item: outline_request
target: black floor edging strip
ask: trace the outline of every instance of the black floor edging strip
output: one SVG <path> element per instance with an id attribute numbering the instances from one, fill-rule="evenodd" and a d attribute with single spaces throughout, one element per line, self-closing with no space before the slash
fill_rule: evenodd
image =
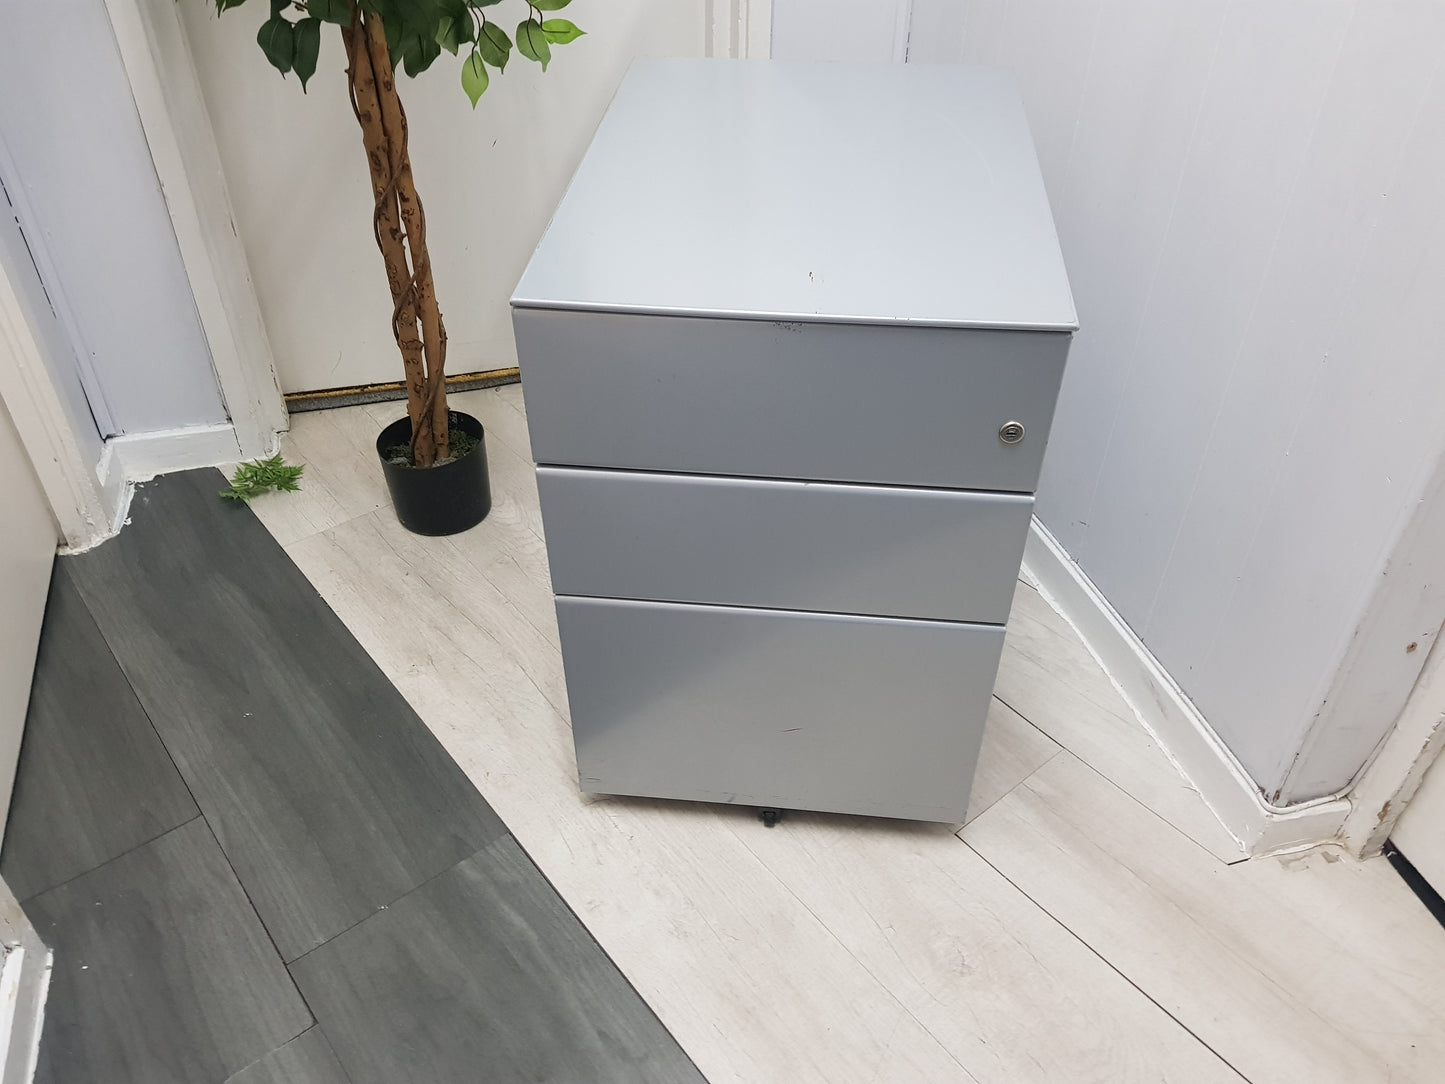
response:
<path id="1" fill-rule="evenodd" d="M 1419 872 L 1406 856 L 1388 841 L 1384 850 L 1384 855 L 1421 902 L 1440 924 L 1445 928 L 1445 899 Z"/>

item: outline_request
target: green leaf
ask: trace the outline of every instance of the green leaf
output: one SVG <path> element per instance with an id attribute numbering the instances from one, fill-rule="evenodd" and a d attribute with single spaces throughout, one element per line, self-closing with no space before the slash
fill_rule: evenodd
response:
<path id="1" fill-rule="evenodd" d="M 345 0 L 307 0 L 307 9 L 309 15 L 322 21 L 344 26 L 349 26 L 351 21 L 350 7 Z"/>
<path id="2" fill-rule="evenodd" d="M 457 30 L 455 21 L 453 17 L 443 15 L 439 21 L 436 39 L 437 43 L 453 55 L 458 53 L 460 42 L 457 36 Z"/>
<path id="3" fill-rule="evenodd" d="M 409 77 L 414 77 L 425 71 L 440 55 L 441 49 L 434 36 L 430 38 L 423 38 L 413 35 L 408 38 L 403 53 L 403 61 L 406 73 Z"/>
<path id="4" fill-rule="evenodd" d="M 270 0 L 271 13 L 272 17 L 279 17 L 284 10 L 290 6 L 291 0 Z"/>
<path id="5" fill-rule="evenodd" d="M 517 26 L 517 50 L 525 57 L 540 63 L 544 72 L 550 60 L 550 47 L 545 33 L 540 23 L 534 19 L 527 19 Z"/>
<path id="6" fill-rule="evenodd" d="M 474 23 L 470 11 L 465 0 L 439 0 L 438 7 L 439 13 L 437 39 L 443 48 L 448 48 L 453 54 L 457 53 L 461 45 L 470 42 L 474 39 Z"/>
<path id="7" fill-rule="evenodd" d="M 470 6 L 477 9 L 489 7 L 501 2 L 501 0 L 468 0 Z"/>
<path id="8" fill-rule="evenodd" d="M 548 41 L 553 44 L 567 44 L 586 33 L 569 20 L 563 19 L 551 19 L 542 22 L 541 27 Z"/>
<path id="9" fill-rule="evenodd" d="M 478 40 L 478 49 L 485 62 L 503 71 L 513 45 L 512 41 L 501 27 L 491 22 L 485 22 Z"/>
<path id="10" fill-rule="evenodd" d="M 222 14 L 231 8 L 238 7 L 245 0 L 216 0 L 216 7 L 218 15 Z"/>
<path id="11" fill-rule="evenodd" d="M 280 454 L 270 458 L 239 464 L 231 480 L 230 488 L 219 492 L 220 497 L 235 500 L 247 500 L 273 489 L 280 491 L 295 491 L 300 488 L 299 483 L 304 466 L 286 466 Z"/>
<path id="12" fill-rule="evenodd" d="M 257 41 L 269 62 L 284 75 L 291 70 L 295 53 L 294 29 L 291 23 L 277 15 L 263 23 L 257 35 Z"/>
<path id="13" fill-rule="evenodd" d="M 462 86 L 469 98 L 474 109 L 483 93 L 488 89 L 489 78 L 484 61 L 479 52 L 474 51 L 463 64 L 461 78 Z"/>
<path id="14" fill-rule="evenodd" d="M 319 50 L 322 22 L 317 18 L 312 17 L 303 19 L 296 24 L 294 30 L 294 50 L 293 69 L 300 80 L 304 91 L 308 80 L 315 74 Z"/>
<path id="15" fill-rule="evenodd" d="M 445 6 L 438 0 L 387 0 L 384 6 L 386 22 L 397 21 L 401 23 L 404 31 L 411 31 L 424 41 L 435 38 L 440 17 L 445 13 Z"/>
<path id="16" fill-rule="evenodd" d="M 530 0 L 531 6 L 541 11 L 554 11 L 564 9 L 570 2 L 570 0 Z"/>

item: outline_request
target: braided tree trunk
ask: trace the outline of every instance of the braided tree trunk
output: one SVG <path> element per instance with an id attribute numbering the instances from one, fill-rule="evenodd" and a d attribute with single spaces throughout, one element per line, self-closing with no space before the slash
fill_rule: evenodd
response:
<path id="1" fill-rule="evenodd" d="M 347 54 L 351 103 L 363 136 L 374 195 L 374 235 L 384 260 L 393 302 L 392 329 L 403 359 L 414 459 L 417 466 L 428 466 L 449 454 L 447 414 L 444 374 L 446 334 L 436 298 L 426 239 L 425 215 L 414 185 L 409 157 L 407 123 L 397 89 L 381 18 L 353 4 L 351 26 L 341 28 Z"/>

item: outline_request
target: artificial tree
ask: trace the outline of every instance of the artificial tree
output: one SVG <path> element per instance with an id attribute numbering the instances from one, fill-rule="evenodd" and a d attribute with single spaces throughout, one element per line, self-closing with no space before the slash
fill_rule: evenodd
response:
<path id="1" fill-rule="evenodd" d="M 316 69 L 323 26 L 336 24 L 345 48 L 351 106 L 362 133 L 374 197 L 373 230 L 384 261 L 393 304 L 391 327 L 403 361 L 414 465 L 425 468 L 450 457 L 445 381 L 446 332 L 437 299 L 427 244 L 426 218 L 412 176 L 406 115 L 395 83 L 397 64 L 411 77 L 428 69 L 444 48 L 455 56 L 469 46 L 460 81 L 474 108 L 489 84 L 488 66 L 503 71 L 515 44 L 506 31 L 486 14 L 502 0 L 270 0 L 271 14 L 256 37 L 268 61 L 284 75 L 294 71 L 304 88 Z M 541 17 L 566 7 L 571 0 L 527 0 L 528 17 L 517 24 L 515 49 L 546 70 L 552 45 L 571 42 L 584 33 L 568 19 Z M 245 0 L 215 0 L 219 14 Z"/>

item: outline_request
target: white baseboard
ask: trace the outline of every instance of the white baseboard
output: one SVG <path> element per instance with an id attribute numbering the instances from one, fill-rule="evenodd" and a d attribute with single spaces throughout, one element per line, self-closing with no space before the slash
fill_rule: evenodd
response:
<path id="1" fill-rule="evenodd" d="M 127 482 L 144 481 L 169 472 L 234 462 L 243 458 L 234 427 L 227 423 L 130 434 L 110 438 L 106 443 L 101 462 L 102 485 L 109 486 L 117 476 Z"/>
<path id="2" fill-rule="evenodd" d="M 1146 728 L 1250 856 L 1303 848 L 1335 840 L 1351 807 L 1347 798 L 1327 798 L 1284 808 L 1269 804 L 1253 780 L 1164 668 L 1037 517 L 1031 525 L 1024 558 L 1025 569 L 1046 601 L 1072 625 Z"/>
<path id="3" fill-rule="evenodd" d="M 78 542 L 61 548 L 65 554 L 84 552 L 118 533 L 126 521 L 135 484 L 168 472 L 233 463 L 243 458 L 235 428 L 228 423 L 130 434 L 110 438 L 105 443 L 96 472 L 104 505 L 114 513 L 107 529 L 94 532 Z"/>

